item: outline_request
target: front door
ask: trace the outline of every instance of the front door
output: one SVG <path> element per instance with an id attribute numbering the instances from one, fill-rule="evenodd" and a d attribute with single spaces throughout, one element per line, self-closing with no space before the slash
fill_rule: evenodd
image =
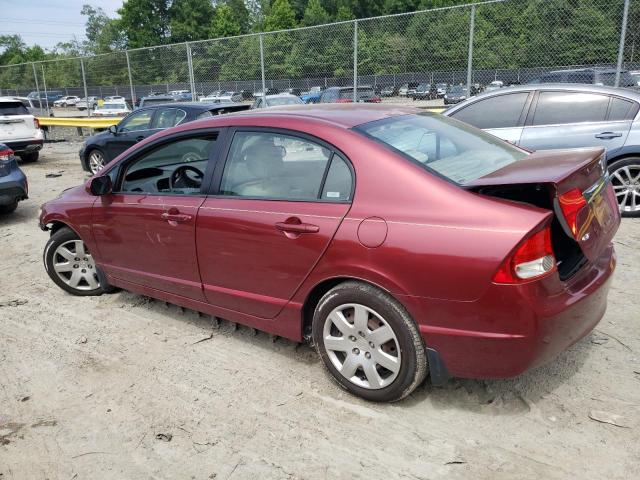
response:
<path id="1" fill-rule="evenodd" d="M 216 306 L 264 318 L 274 318 L 294 294 L 324 253 L 350 206 L 353 184 L 351 170 L 346 161 L 325 145 L 315 140 L 292 133 L 237 130 L 233 136 L 217 194 L 206 199 L 199 211 L 196 235 L 200 271 L 207 300 Z"/>
<path id="2" fill-rule="evenodd" d="M 122 120 L 116 127 L 117 133 L 112 135 L 106 144 L 107 156 L 110 161 L 138 142 L 159 131 L 153 128 L 152 122 L 155 109 L 148 110 L 142 110 L 134 112 Z"/>
<path id="3" fill-rule="evenodd" d="M 138 155 L 126 160 L 117 167 L 120 171 L 114 187 L 114 193 L 102 197 L 93 206 L 93 231 L 101 258 L 101 264 L 108 274 L 120 279 L 166 292 L 198 300 L 204 300 L 196 256 L 195 229 L 198 210 L 205 198 L 200 187 L 213 166 L 211 158 L 215 156 L 216 132 L 192 136 L 181 136 L 155 147 L 151 145 Z"/>

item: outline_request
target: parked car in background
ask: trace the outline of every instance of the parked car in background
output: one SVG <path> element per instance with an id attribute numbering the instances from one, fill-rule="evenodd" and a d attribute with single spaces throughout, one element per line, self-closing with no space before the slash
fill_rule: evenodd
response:
<path id="1" fill-rule="evenodd" d="M 83 111 L 89 109 L 95 110 L 99 103 L 99 102 L 103 100 L 98 97 L 94 96 L 88 96 L 90 97 L 80 99 L 76 102 L 75 107 L 79 110 Z"/>
<path id="2" fill-rule="evenodd" d="M 294 95 L 299 97 L 302 93 L 302 90 L 299 88 L 286 88 L 283 93 L 287 93 L 291 95 Z"/>
<path id="3" fill-rule="evenodd" d="M 311 87 L 309 91 L 302 94 L 300 97 L 303 102 L 307 104 L 312 103 L 319 103 L 323 92 L 326 87 L 317 86 L 313 86 L 315 87 Z"/>
<path id="4" fill-rule="evenodd" d="M 63 96 L 63 97 L 53 102 L 53 106 L 56 107 L 60 107 L 75 106 L 76 104 L 80 99 L 78 96 Z"/>
<path id="5" fill-rule="evenodd" d="M 214 91 L 208 94 L 202 96 L 199 98 L 199 102 L 210 103 L 220 95 L 224 92 L 220 91 Z"/>
<path id="6" fill-rule="evenodd" d="M 627 89 L 574 84 L 530 84 L 506 88 L 476 96 L 445 111 L 444 115 L 463 121 L 528 150 L 589 147 L 602 147 L 606 149 L 606 162 L 615 194 L 623 216 L 640 216 L 640 97 L 640 93 Z"/>
<path id="7" fill-rule="evenodd" d="M 34 100 L 41 99 L 44 105 L 45 104 L 49 103 L 49 107 L 53 106 L 53 103 L 57 100 L 63 97 L 63 92 L 55 90 L 50 90 L 46 92 L 44 90 L 39 92 L 35 91 L 28 94 L 28 98 Z"/>
<path id="8" fill-rule="evenodd" d="M 415 91 L 416 87 L 417 89 L 418 83 L 416 82 L 409 82 L 400 86 L 398 90 L 398 95 L 401 96 L 406 97 L 410 95 L 410 92 Z"/>
<path id="9" fill-rule="evenodd" d="M 132 111 L 127 104 L 123 101 L 110 100 L 106 100 L 102 105 L 98 105 L 94 112 L 94 116 L 98 117 L 101 116 L 125 116 Z"/>
<path id="10" fill-rule="evenodd" d="M 105 102 L 126 102 L 127 100 L 124 96 L 114 95 L 112 96 L 105 96 L 104 99 Z"/>
<path id="11" fill-rule="evenodd" d="M 36 117 L 53 116 L 53 112 L 49 109 L 48 111 L 45 103 L 37 99 L 31 99 L 27 97 L 11 97 L 19 101 L 27 108 L 28 112 Z"/>
<path id="12" fill-rule="evenodd" d="M 113 125 L 107 130 L 90 137 L 85 141 L 79 153 L 81 164 L 83 169 L 93 174 L 97 173 L 109 162 L 133 145 L 162 130 L 199 119 L 249 109 L 250 105 L 229 103 L 178 102 L 166 103 L 154 104 L 136 109 L 120 121 L 117 125 Z"/>
<path id="13" fill-rule="evenodd" d="M 491 82 L 485 87 L 485 92 L 489 92 L 503 88 L 504 88 L 504 82 L 499 80 L 495 80 Z"/>
<path id="14" fill-rule="evenodd" d="M 349 103 L 354 101 L 354 87 L 328 87 L 322 94 L 319 103 Z M 364 86 L 357 86 L 357 93 L 356 102 L 375 103 L 381 103 L 381 98 L 376 95 L 372 87 Z"/>
<path id="15" fill-rule="evenodd" d="M 299 97 L 291 94 L 285 93 L 281 93 L 283 94 L 269 95 L 265 97 L 257 97 L 251 107 L 252 109 L 269 107 L 289 105 L 299 105 L 304 103 Z"/>
<path id="16" fill-rule="evenodd" d="M 177 102 L 177 98 L 173 96 L 167 95 L 153 95 L 151 96 L 143 97 L 140 101 L 138 109 L 141 108 L 153 105 L 164 104 L 166 103 Z"/>
<path id="17" fill-rule="evenodd" d="M 173 90 L 168 93 L 168 94 L 176 99 L 176 101 L 192 101 L 193 97 L 190 91 L 188 90 Z"/>
<path id="18" fill-rule="evenodd" d="M 394 85 L 385 85 L 380 88 L 380 96 L 383 97 L 388 97 L 397 96 L 398 94 L 398 88 Z"/>
<path id="19" fill-rule="evenodd" d="M 39 151 L 43 145 L 44 137 L 38 121 L 28 110 L 21 101 L 12 97 L 0 97 L 0 142 L 10 149 L 25 162 L 30 162 L 37 161 L 39 156 Z"/>
<path id="20" fill-rule="evenodd" d="M 444 96 L 444 104 L 448 105 L 460 103 L 470 96 L 467 87 L 462 85 L 455 85 L 450 88 Z"/>
<path id="21" fill-rule="evenodd" d="M 437 98 L 444 98 L 444 96 L 449 88 L 449 84 L 445 83 L 437 83 L 436 86 L 436 92 Z"/>
<path id="22" fill-rule="evenodd" d="M 421 83 L 416 87 L 415 92 L 410 96 L 414 100 L 429 100 L 437 98 L 437 92 L 436 88 L 429 83 Z"/>
<path id="23" fill-rule="evenodd" d="M 298 341 L 311 342 L 334 380 L 347 391 L 371 401 L 397 401 L 409 395 L 430 373 L 432 384 L 441 385 L 448 377 L 499 378 L 515 376 L 547 362 L 593 330 L 603 316 L 616 260 L 612 240 L 621 222 L 613 192 L 600 165 L 602 148 L 530 153 L 442 115 L 397 106 L 386 108 L 321 105 L 259 110 L 181 125 L 142 141 L 93 178 L 43 205 L 39 224 L 51 233 L 43 254 L 47 274 L 58 287 L 73 295 L 98 295 L 119 287 Z"/>
<path id="24" fill-rule="evenodd" d="M 615 86 L 616 69 L 612 68 L 582 68 L 580 69 L 571 69 L 559 70 L 548 72 L 527 82 L 530 84 L 551 83 L 577 83 L 610 86 Z M 619 87 L 638 87 L 638 80 L 626 70 L 620 72 Z"/>
<path id="25" fill-rule="evenodd" d="M 13 150 L 0 141 L 0 214 L 7 214 L 17 210 L 18 202 L 28 198 L 28 184 L 26 176 L 18 166 Z M 0 135 L 1 137 L 2 127 L 0 123 Z"/>

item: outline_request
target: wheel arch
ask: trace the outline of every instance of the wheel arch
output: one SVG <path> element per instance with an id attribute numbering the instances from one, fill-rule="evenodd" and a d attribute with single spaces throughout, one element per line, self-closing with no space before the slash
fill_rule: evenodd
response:
<path id="1" fill-rule="evenodd" d="M 640 151 L 629 151 L 627 152 L 619 152 L 607 158 L 607 165 L 609 166 L 616 162 L 621 160 L 625 160 L 631 158 L 640 158 Z"/>
<path id="2" fill-rule="evenodd" d="M 383 291 L 390 295 L 397 301 L 408 311 L 406 307 L 400 301 L 392 292 L 380 285 L 365 279 L 347 275 L 327 278 L 315 284 L 309 291 L 304 300 L 301 311 L 302 317 L 302 338 L 307 341 L 311 340 L 311 334 L 314 311 L 319 302 L 324 295 L 333 288 L 345 282 L 354 281 L 370 285 Z"/>

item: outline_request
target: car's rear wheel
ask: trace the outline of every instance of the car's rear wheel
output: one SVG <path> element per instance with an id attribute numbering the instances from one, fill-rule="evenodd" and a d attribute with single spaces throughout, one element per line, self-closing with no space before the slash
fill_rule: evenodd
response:
<path id="1" fill-rule="evenodd" d="M 104 168 L 105 164 L 105 160 L 104 155 L 100 150 L 94 149 L 89 152 L 88 161 L 88 165 L 90 172 L 94 175 Z"/>
<path id="2" fill-rule="evenodd" d="M 326 367 L 341 387 L 354 394 L 373 401 L 398 401 L 410 394 L 426 378 L 427 368 L 425 348 L 416 325 L 403 306 L 387 293 L 373 286 L 361 282 L 349 281 L 337 286 L 325 294 L 315 309 L 312 328 L 314 343 Z"/>
<path id="3" fill-rule="evenodd" d="M 620 210 L 622 216 L 629 217 L 635 217 L 640 216 L 640 157 L 633 157 L 620 160 L 613 163 L 608 167 L 612 184 Z"/>
<path id="4" fill-rule="evenodd" d="M 19 156 L 22 161 L 26 163 L 33 162 L 37 161 L 39 158 L 39 152 L 37 151 L 35 152 L 20 154 Z"/>
<path id="5" fill-rule="evenodd" d="M 18 205 L 18 202 L 16 202 L 6 205 L 0 205 L 0 214 L 7 214 L 11 213 L 15 211 Z"/>
<path id="6" fill-rule="evenodd" d="M 97 268 L 89 249 L 73 230 L 65 227 L 60 229 L 51 236 L 44 249 L 44 261 L 47 272 L 51 279 L 62 289 L 74 295 L 82 296 L 99 295 L 107 291 L 101 284 Z"/>

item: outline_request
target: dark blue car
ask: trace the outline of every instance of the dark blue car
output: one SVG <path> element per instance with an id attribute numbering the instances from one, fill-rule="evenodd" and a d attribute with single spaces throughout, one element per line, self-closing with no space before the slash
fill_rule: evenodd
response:
<path id="1" fill-rule="evenodd" d="M 28 198 L 28 186 L 26 177 L 18 165 L 13 151 L 4 144 L 0 144 L 0 214 L 5 214 L 13 212 L 17 207 L 19 201 Z"/>

